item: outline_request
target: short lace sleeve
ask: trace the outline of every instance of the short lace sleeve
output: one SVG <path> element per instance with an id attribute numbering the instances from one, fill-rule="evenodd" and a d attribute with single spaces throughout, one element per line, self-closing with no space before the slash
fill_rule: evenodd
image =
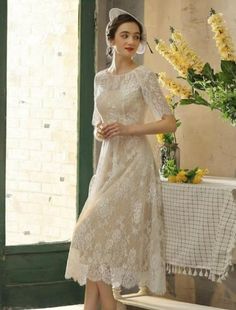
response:
<path id="1" fill-rule="evenodd" d="M 95 75 L 94 82 L 94 109 L 92 119 L 92 124 L 95 128 L 101 121 L 101 117 L 97 109 L 96 103 L 97 91 L 97 78 Z"/>
<path id="2" fill-rule="evenodd" d="M 158 118 L 159 119 L 161 119 L 163 115 L 167 114 L 171 115 L 173 114 L 161 90 L 155 73 L 143 67 L 141 74 L 139 74 L 139 79 L 145 103 L 149 106 L 154 116 Z"/>

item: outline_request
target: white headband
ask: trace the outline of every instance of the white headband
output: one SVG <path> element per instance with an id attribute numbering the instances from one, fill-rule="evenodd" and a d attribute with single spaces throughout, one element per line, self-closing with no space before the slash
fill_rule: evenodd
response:
<path id="1" fill-rule="evenodd" d="M 144 27 L 143 23 L 142 23 L 134 16 L 126 11 L 123 10 L 118 8 L 112 8 L 109 12 L 109 18 L 110 22 L 112 21 L 119 16 L 122 15 L 126 14 L 129 15 L 134 18 L 137 22 L 141 24 L 143 32 L 142 35 L 142 39 L 140 43 L 136 53 L 138 54 L 142 54 L 145 52 L 146 46 L 146 40 L 147 36 L 145 27 Z M 107 39 L 107 43 L 109 46 L 109 43 Z M 107 31 L 106 32 L 107 34 Z"/>

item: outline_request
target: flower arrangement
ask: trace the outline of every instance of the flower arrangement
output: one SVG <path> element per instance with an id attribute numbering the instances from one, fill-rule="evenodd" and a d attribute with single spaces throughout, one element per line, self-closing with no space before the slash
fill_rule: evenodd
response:
<path id="1" fill-rule="evenodd" d="M 201 169 L 197 167 L 191 170 L 187 169 L 178 169 L 176 165 L 174 160 L 168 160 L 165 164 L 165 166 L 163 170 L 163 177 L 168 178 L 168 182 L 175 183 L 187 183 L 198 184 L 202 182 L 202 177 L 207 174 L 208 174 L 208 169 Z"/>
<path id="2" fill-rule="evenodd" d="M 160 168 L 159 172 L 163 177 L 164 168 L 167 161 L 172 159 L 177 167 L 179 168 L 180 164 L 180 150 L 177 143 L 175 132 L 171 132 L 173 133 L 165 133 L 157 134 L 156 137 L 159 144 L 161 145 L 160 150 Z M 166 99 L 173 112 L 174 116 L 175 114 L 175 110 L 178 104 L 178 103 L 174 102 L 174 98 L 173 94 L 166 95 Z M 177 118 L 176 122 L 177 128 L 181 125 L 180 119 L 179 121 Z"/>
<path id="3" fill-rule="evenodd" d="M 212 29 L 221 60 L 221 71 L 215 73 L 213 69 L 209 63 L 204 63 L 198 56 L 189 46 L 181 33 L 171 27 L 171 33 L 170 44 L 165 43 L 163 40 L 156 39 L 156 49 L 175 69 L 178 73 L 180 78 L 186 81 L 188 85 L 183 85 L 170 78 L 164 72 L 158 73 L 158 78 L 161 85 L 169 90 L 171 94 L 179 98 L 178 104 L 183 105 L 194 104 L 203 105 L 211 109 L 220 111 L 224 119 L 228 120 L 232 125 L 236 126 L 236 56 L 234 46 L 228 30 L 226 27 L 225 22 L 221 13 L 216 13 L 212 8 L 208 22 Z"/>
<path id="4" fill-rule="evenodd" d="M 156 136 L 158 143 L 162 145 L 166 144 L 170 145 L 173 144 L 177 144 L 176 136 L 175 133 L 159 133 L 161 134 L 157 134 Z M 178 104 L 178 102 L 174 102 L 174 96 L 171 94 L 167 95 L 166 94 L 166 98 L 167 102 L 171 108 L 173 112 L 174 116 L 175 114 L 175 110 Z M 177 128 L 181 125 L 180 119 L 179 121 L 177 118 L 176 122 Z"/>

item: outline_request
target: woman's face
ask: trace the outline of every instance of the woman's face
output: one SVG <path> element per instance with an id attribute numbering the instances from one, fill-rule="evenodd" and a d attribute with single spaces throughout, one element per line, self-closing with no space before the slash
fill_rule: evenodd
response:
<path id="1" fill-rule="evenodd" d="M 133 57 L 135 54 L 138 48 L 140 41 L 140 36 L 141 38 L 140 31 L 138 25 L 134 22 L 128 22 L 122 24 L 118 27 L 113 40 L 111 40 L 111 43 L 113 47 L 115 52 L 120 55 L 126 57 Z"/>

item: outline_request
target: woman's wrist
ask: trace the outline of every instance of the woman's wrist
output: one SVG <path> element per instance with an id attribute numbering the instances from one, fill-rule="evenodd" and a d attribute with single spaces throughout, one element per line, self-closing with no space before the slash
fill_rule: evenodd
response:
<path id="1" fill-rule="evenodd" d="M 128 127 L 128 135 L 140 135 L 141 130 L 140 129 L 142 128 L 139 128 L 143 125 L 139 124 L 134 124 L 126 126 Z"/>

